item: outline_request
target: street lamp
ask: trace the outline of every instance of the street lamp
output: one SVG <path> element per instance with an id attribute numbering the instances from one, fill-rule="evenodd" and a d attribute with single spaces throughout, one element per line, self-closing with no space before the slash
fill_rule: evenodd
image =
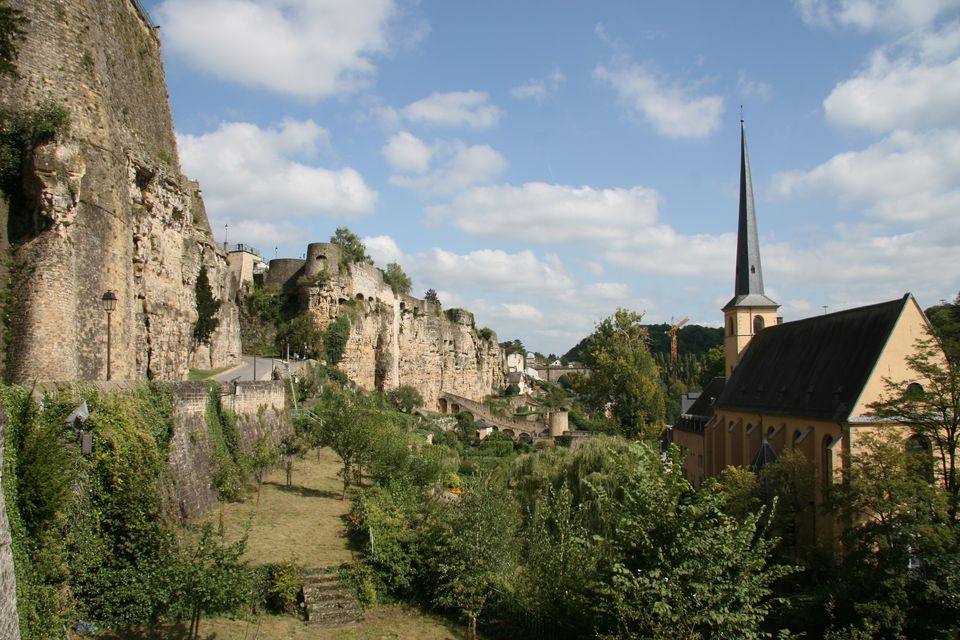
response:
<path id="1" fill-rule="evenodd" d="M 101 299 L 102 305 L 104 310 L 107 314 L 107 366 L 106 379 L 111 381 L 111 313 L 115 310 L 118 298 L 114 291 L 108 290 L 103 295 Z"/>

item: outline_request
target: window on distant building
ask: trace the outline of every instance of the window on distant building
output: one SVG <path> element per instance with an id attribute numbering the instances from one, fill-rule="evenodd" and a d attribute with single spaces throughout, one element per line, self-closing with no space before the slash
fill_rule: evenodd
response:
<path id="1" fill-rule="evenodd" d="M 754 334 L 759 333 L 764 327 L 764 321 L 763 317 L 758 315 L 754 317 L 753 324 L 753 328 Z"/>

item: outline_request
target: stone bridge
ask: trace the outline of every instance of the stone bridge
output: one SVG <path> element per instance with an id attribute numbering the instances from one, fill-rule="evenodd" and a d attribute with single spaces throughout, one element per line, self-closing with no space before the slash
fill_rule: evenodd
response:
<path id="1" fill-rule="evenodd" d="M 494 415 L 484 404 L 447 392 L 441 392 L 438 402 L 440 413 L 456 415 L 461 412 L 465 411 L 471 414 L 475 420 L 482 420 L 489 424 L 494 430 L 514 438 L 530 438 L 559 435 L 566 430 L 566 411 L 550 414 L 549 422 L 551 426 L 556 422 L 562 422 L 562 428 L 558 434 L 542 421 L 533 421 L 512 417 Z M 554 416 L 562 417 L 562 421 L 557 421 Z"/>

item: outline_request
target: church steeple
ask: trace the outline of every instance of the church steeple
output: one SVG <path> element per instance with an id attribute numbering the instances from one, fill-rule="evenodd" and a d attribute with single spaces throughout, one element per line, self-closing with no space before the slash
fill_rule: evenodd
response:
<path id="1" fill-rule="evenodd" d="M 740 172 L 739 214 L 735 291 L 735 295 L 764 294 L 755 208 L 748 153 L 743 120 L 741 118 L 741 149 Z"/>
<path id="2" fill-rule="evenodd" d="M 764 292 L 756 216 L 747 146 L 743 119 L 741 117 L 741 145 L 739 211 L 737 248 L 734 297 L 724 306 L 725 327 L 726 374 L 730 376 L 750 338 L 765 327 L 778 322 L 777 313 L 779 305 L 767 297 Z"/>

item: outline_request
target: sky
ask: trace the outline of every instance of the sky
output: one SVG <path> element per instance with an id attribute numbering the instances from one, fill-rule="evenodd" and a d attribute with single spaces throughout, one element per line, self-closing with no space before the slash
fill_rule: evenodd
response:
<path id="1" fill-rule="evenodd" d="M 960 0 L 741 0 L 736 2 L 649 0 L 145 0 L 145 6 L 159 29 L 183 173 L 200 181 L 215 239 L 255 246 L 265 259 L 303 256 L 307 243 L 327 241 L 339 225 L 357 232 L 380 268 L 397 261 L 412 278 L 414 296 L 434 288 L 445 307 L 466 307 L 502 341 L 519 338 L 529 350 L 562 354 L 620 306 L 641 312 L 651 324 L 689 317 L 690 322 L 720 327 L 723 306 L 733 295 L 741 112 L 750 154 L 766 294 L 777 302 L 786 321 L 914 294 L 923 308 L 955 298 L 960 286 Z"/>

